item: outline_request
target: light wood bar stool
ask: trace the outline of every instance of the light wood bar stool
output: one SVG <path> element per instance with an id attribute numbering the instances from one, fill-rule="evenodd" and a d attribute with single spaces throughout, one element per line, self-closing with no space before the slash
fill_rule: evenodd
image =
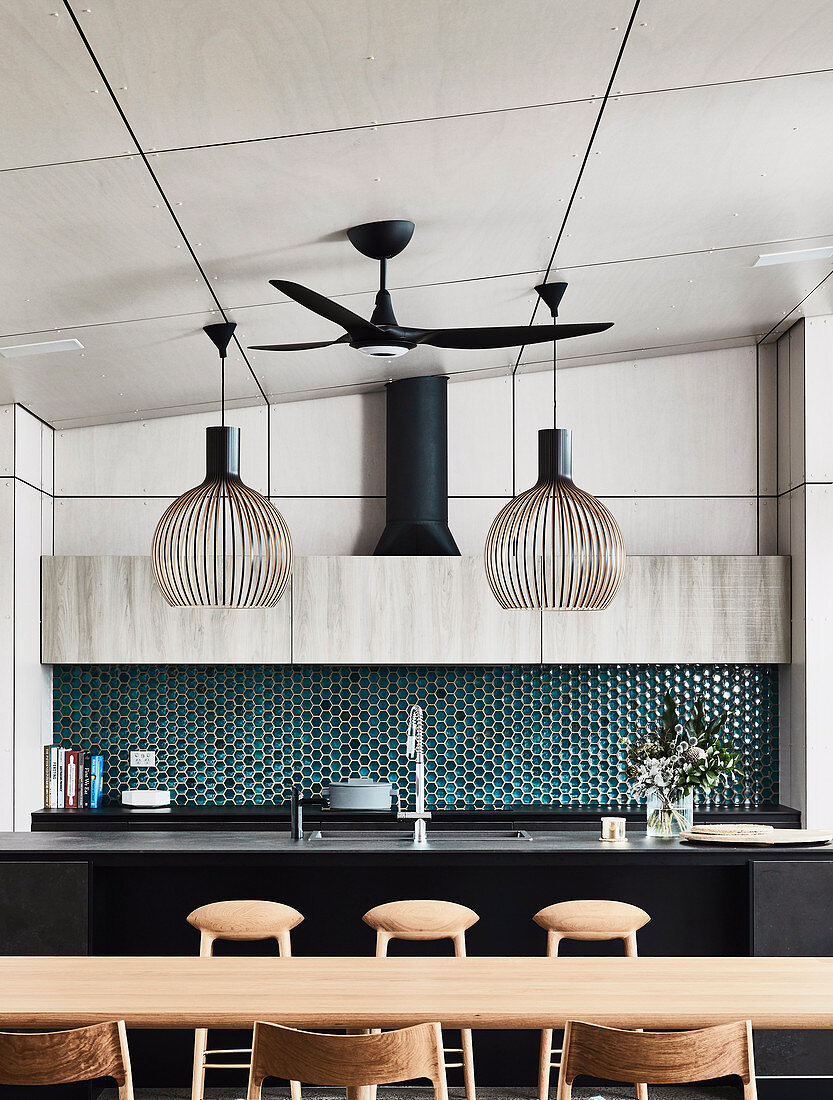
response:
<path id="1" fill-rule="evenodd" d="M 362 918 L 376 932 L 376 957 L 387 957 L 388 942 L 393 939 L 419 941 L 452 940 L 456 957 L 466 957 L 465 932 L 480 919 L 478 914 L 466 906 L 452 902 L 437 900 L 406 900 L 382 904 L 371 909 Z M 447 1063 L 445 1068 L 463 1068 L 466 1100 L 476 1100 L 474 1067 L 471 1030 L 461 1029 L 461 1048 L 445 1048 L 445 1053 L 461 1053 L 461 1063 Z"/>
<path id="2" fill-rule="evenodd" d="M 633 1082 L 636 1077 L 649 1084 L 662 1085 L 681 1084 L 728 1076 L 739 1076 L 742 1082 L 744 1100 L 757 1100 L 754 1066 L 751 1021 L 744 1021 L 684 1032 L 648 1032 L 621 1030 L 585 1023 L 568 1021 L 565 1029 L 562 1061 L 559 1075 L 557 1100 L 571 1100 L 573 1082 L 579 1074 L 600 1077 L 620 1082 Z"/>
<path id="3" fill-rule="evenodd" d="M 200 932 L 200 957 L 213 956 L 213 948 L 215 940 L 244 941 L 256 941 L 275 938 L 280 956 L 291 956 L 290 930 L 303 921 L 303 915 L 292 907 L 276 902 L 253 900 L 234 900 L 207 904 L 188 914 L 187 921 Z M 192 1100 L 202 1100 L 206 1069 L 250 1069 L 252 1049 L 248 1048 L 207 1050 L 208 1029 L 196 1029 L 191 1096 Z M 208 1063 L 207 1056 L 243 1054 L 250 1056 L 248 1061 L 236 1063 L 230 1062 Z M 300 1084 L 293 1079 L 290 1083 L 292 1100 L 300 1100 Z"/>
<path id="4" fill-rule="evenodd" d="M 447 1100 L 447 1092 L 440 1023 L 426 1023 L 398 1030 L 361 1035 L 334 1035 L 299 1031 L 279 1025 L 256 1022 L 254 1027 L 252 1062 L 247 1100 L 260 1100 L 263 1081 L 268 1077 L 295 1078 L 306 1084 L 329 1087 L 347 1087 L 348 1097 L 366 1095 L 368 1086 L 384 1085 L 426 1078 L 432 1082 L 435 1100 Z"/>
<path id="5" fill-rule="evenodd" d="M 41 1033 L 0 1033 L 0 1085 L 23 1086 L 46 1086 L 91 1081 L 106 1077 L 116 1080 L 119 1100 L 134 1100 L 130 1063 L 124 1021 L 101 1023 L 72 1030 Z"/>
<path id="6" fill-rule="evenodd" d="M 623 939 L 625 956 L 638 956 L 636 932 L 650 921 L 650 916 L 643 909 L 627 903 L 607 900 L 575 900 L 549 905 L 534 915 L 535 922 L 547 931 L 547 957 L 558 956 L 560 941 L 566 939 L 580 941 L 601 941 Z M 548 1100 L 551 1068 L 558 1068 L 561 1062 L 552 1062 L 552 1030 L 546 1029 L 541 1032 L 538 1084 L 538 1100 Z M 636 1088 L 638 1100 L 647 1100 L 647 1089 L 644 1083 L 637 1083 Z"/>

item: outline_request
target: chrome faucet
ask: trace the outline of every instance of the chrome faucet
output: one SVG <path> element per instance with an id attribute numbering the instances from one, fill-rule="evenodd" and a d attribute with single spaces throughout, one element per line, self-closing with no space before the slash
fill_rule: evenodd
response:
<path id="1" fill-rule="evenodd" d="M 414 821 L 414 844 L 424 844 L 427 838 L 426 821 L 431 818 L 431 813 L 425 810 L 425 767 L 423 721 L 423 711 L 419 705 L 413 704 L 408 712 L 406 752 L 408 759 L 414 760 L 416 767 L 416 789 L 415 812 L 400 811 L 397 815 L 399 819 Z"/>

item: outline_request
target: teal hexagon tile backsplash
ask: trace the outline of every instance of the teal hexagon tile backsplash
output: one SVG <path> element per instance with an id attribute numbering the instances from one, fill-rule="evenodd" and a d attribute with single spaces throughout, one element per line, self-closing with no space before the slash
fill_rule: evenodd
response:
<path id="1" fill-rule="evenodd" d="M 581 666 L 429 667 L 215 666 L 55 666 L 53 684 L 54 743 L 97 750 L 105 755 L 106 802 L 117 802 L 121 788 L 140 785 L 168 786 L 177 804 L 284 802 L 293 783 L 316 795 L 329 780 L 360 776 L 394 781 L 403 797 L 413 797 L 413 767 L 404 755 L 406 713 L 413 702 L 426 710 L 427 801 L 435 807 L 492 808 L 522 804 L 614 804 L 628 801 L 625 754 L 627 736 L 656 722 L 664 692 L 675 691 L 685 715 L 700 694 L 709 715 L 727 711 L 726 730 L 741 758 L 739 773 L 715 792 L 712 801 L 725 805 L 756 805 L 778 801 L 778 682 L 776 666 L 703 665 L 645 666 Z M 158 766 L 140 771 L 128 766 L 130 748 L 154 748 Z"/>

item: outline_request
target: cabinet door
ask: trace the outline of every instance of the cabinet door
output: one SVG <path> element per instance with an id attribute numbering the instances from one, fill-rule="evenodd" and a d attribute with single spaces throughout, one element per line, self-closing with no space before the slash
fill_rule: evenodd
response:
<path id="1" fill-rule="evenodd" d="M 555 663 L 687 663 L 696 662 L 785 663 L 790 660 L 790 603 L 789 558 L 745 556 L 645 556 L 628 558 L 621 590 L 604 612 L 543 612 L 543 661 Z"/>
<path id="2" fill-rule="evenodd" d="M 487 664 L 540 662 L 541 653 L 541 612 L 502 611 L 487 585 L 482 558 L 418 557 L 312 557 L 298 560 L 293 579 L 293 661 L 299 663 L 393 664 L 398 663 Z"/>
<path id="3" fill-rule="evenodd" d="M 87 862 L 0 862 L 0 955 L 86 955 L 88 951 L 88 891 L 89 871 Z"/>
<path id="4" fill-rule="evenodd" d="M 752 954 L 758 956 L 833 956 L 833 861 L 814 860 L 801 861 L 757 861 L 752 864 Z M 833 1076 L 833 1036 L 830 1031 L 760 1030 L 755 1033 L 756 1066 L 760 1075 L 791 1078 Z"/>
<path id="5" fill-rule="evenodd" d="M 149 557 L 46 557 L 42 558 L 42 662 L 56 664 L 86 663 L 90 664 L 285 663 L 290 662 L 290 592 L 272 609 L 232 610 L 169 607 L 155 584 Z"/>

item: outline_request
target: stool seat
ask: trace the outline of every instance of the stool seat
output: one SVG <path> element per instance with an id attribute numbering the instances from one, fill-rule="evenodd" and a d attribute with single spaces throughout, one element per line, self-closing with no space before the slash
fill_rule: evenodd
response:
<path id="1" fill-rule="evenodd" d="M 478 914 L 464 905 L 448 901 L 424 899 L 389 902 L 376 906 L 363 915 L 363 920 L 376 931 L 386 933 L 389 938 L 420 941 L 457 937 L 479 920 Z"/>
<path id="2" fill-rule="evenodd" d="M 292 907 L 281 903 L 259 900 L 233 900 L 207 904 L 198 908 L 188 915 L 187 921 L 201 932 L 213 937 L 227 940 L 248 941 L 280 937 L 303 921 L 303 915 Z"/>
<path id="3" fill-rule="evenodd" d="M 572 900 L 551 905 L 537 912 L 533 919 L 542 928 L 563 938 L 585 941 L 598 941 L 621 938 L 625 939 L 650 922 L 650 915 L 642 909 L 629 903 L 609 900 Z"/>

